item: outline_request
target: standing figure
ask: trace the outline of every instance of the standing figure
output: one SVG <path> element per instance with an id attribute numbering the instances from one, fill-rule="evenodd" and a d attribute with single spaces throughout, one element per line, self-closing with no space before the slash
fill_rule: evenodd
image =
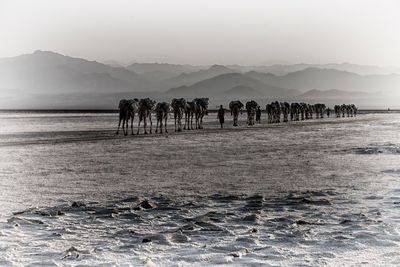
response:
<path id="1" fill-rule="evenodd" d="M 259 105 L 256 111 L 256 123 L 260 124 L 261 122 L 261 110 Z"/>
<path id="2" fill-rule="evenodd" d="M 220 104 L 220 107 L 218 111 L 217 117 L 219 120 L 220 126 L 221 124 L 221 130 L 223 127 L 224 121 L 225 111 L 222 104 L 221 106 Z"/>
<path id="3" fill-rule="evenodd" d="M 330 115 L 330 111 L 331 111 L 329 107 L 328 107 L 326 111 L 327 112 L 327 116 L 329 119 Z"/>

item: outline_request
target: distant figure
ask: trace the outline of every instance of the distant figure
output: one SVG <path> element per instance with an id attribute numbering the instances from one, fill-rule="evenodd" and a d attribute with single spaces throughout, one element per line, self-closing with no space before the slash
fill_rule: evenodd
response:
<path id="1" fill-rule="evenodd" d="M 261 123 L 260 119 L 261 121 L 261 110 L 259 105 L 256 111 L 256 123 L 260 123 L 259 124 Z"/>
<path id="2" fill-rule="evenodd" d="M 330 115 L 330 111 L 331 111 L 329 107 L 327 109 L 327 116 L 329 119 Z"/>
<path id="3" fill-rule="evenodd" d="M 219 107 L 217 118 L 218 118 L 221 125 L 221 128 L 223 128 L 224 120 L 225 111 L 222 104 L 221 106 L 220 104 L 220 109 Z"/>

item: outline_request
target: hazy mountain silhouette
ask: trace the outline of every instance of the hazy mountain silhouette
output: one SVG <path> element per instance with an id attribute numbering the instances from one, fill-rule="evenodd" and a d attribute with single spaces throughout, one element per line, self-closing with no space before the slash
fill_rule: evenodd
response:
<path id="1" fill-rule="evenodd" d="M 0 59 L 0 87 L 3 92 L 12 92 L 15 90 L 26 93 L 48 93 L 53 94 L 58 93 L 87 92 L 99 93 L 104 92 L 114 92 L 131 90 L 136 91 L 144 90 L 149 86 L 150 82 L 143 77 L 131 71 L 124 68 L 116 68 L 93 61 L 65 56 L 57 53 L 45 51 L 37 51 L 32 54 L 21 55 L 17 57 Z"/>
<path id="2" fill-rule="evenodd" d="M 264 95 L 264 94 L 257 90 L 248 86 L 238 85 L 224 92 L 224 93 L 226 96 L 243 98 L 257 98 Z"/>
<path id="3" fill-rule="evenodd" d="M 251 93 L 258 92 L 265 97 L 292 97 L 300 94 L 300 92 L 296 90 L 285 89 L 269 85 L 240 73 L 227 73 L 229 74 L 224 74 L 208 79 L 196 83 L 190 86 L 183 86 L 171 89 L 167 91 L 167 95 L 186 96 L 224 96 L 228 92 L 233 94 L 238 92 L 238 96 L 242 95 L 243 91 L 250 88 Z M 241 88 L 234 88 L 241 85 Z"/>
<path id="4" fill-rule="evenodd" d="M 351 72 L 361 75 L 381 75 L 396 74 L 400 74 L 400 67 L 383 67 L 366 65 L 362 65 L 346 63 L 340 63 L 318 64 L 309 64 L 302 63 L 298 64 L 287 65 L 277 64 L 269 66 L 250 66 L 230 65 L 226 66 L 237 71 L 243 72 L 247 72 L 254 71 L 264 73 L 270 73 L 278 76 L 282 76 L 292 72 L 295 72 L 307 69 L 308 68 L 331 69 L 335 70 Z"/>
<path id="5" fill-rule="evenodd" d="M 369 96 L 367 93 L 359 92 L 348 92 L 340 90 L 335 89 L 327 90 L 324 91 L 320 90 L 312 89 L 296 97 L 302 99 L 339 99 L 337 98 L 342 99 L 346 98 L 350 99 L 359 98 L 365 98 Z"/>
<path id="6" fill-rule="evenodd" d="M 205 68 L 200 66 L 184 65 L 173 64 L 163 63 L 135 63 L 125 67 L 128 69 L 145 77 L 149 79 L 149 80 L 160 81 L 172 78 L 181 74 L 186 73 L 195 72 Z"/>
<path id="7" fill-rule="evenodd" d="M 254 71 L 246 73 L 246 75 L 253 78 L 276 87 L 297 89 L 305 92 L 306 91 L 312 89 L 324 90 L 337 89 L 345 91 L 378 92 L 394 92 L 400 85 L 400 75 L 395 74 L 387 75 L 360 75 L 349 72 L 330 69 L 308 68 L 307 69 L 287 74 L 283 76 L 278 76 L 271 74 L 259 73 Z"/>
<path id="8" fill-rule="evenodd" d="M 337 69 L 313 67 L 309 64 L 258 66 L 256 70 L 248 71 L 253 67 L 234 65 L 227 66 L 215 65 L 210 67 L 186 65 L 150 63 L 135 63 L 126 68 L 122 67 L 114 67 L 94 61 L 71 57 L 48 51 L 37 51 L 33 53 L 10 58 L 0 58 L 0 88 L 3 97 L 0 103 L 0 108 L 21 106 L 50 107 L 56 106 L 63 107 L 83 107 L 86 103 L 91 107 L 115 107 L 118 98 L 124 95 L 128 97 L 142 97 L 147 96 L 159 99 L 168 99 L 179 96 L 190 97 L 206 96 L 211 98 L 215 97 L 220 100 L 233 98 L 284 99 L 312 100 L 317 99 L 353 99 L 362 98 L 365 103 L 375 103 L 378 97 L 382 104 L 389 100 L 395 103 L 400 96 L 400 74 L 370 75 L 362 75 L 336 68 L 368 73 L 387 71 L 391 68 L 383 68 L 350 64 L 330 64 L 313 66 L 329 66 Z M 272 69 L 276 72 L 296 70 L 284 75 L 279 75 L 264 72 Z"/>
<path id="9" fill-rule="evenodd" d="M 189 86 L 201 81 L 204 80 L 224 74 L 231 73 L 235 73 L 236 71 L 221 65 L 213 65 L 207 69 L 201 70 L 195 72 L 187 73 L 183 73 L 177 76 L 166 81 L 165 82 L 166 86 L 170 88 L 173 87 L 185 86 Z"/>

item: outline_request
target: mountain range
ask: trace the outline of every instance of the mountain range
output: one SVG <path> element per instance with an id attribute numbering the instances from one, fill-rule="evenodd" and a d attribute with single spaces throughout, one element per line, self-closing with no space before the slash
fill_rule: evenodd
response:
<path id="1" fill-rule="evenodd" d="M 174 97 L 209 97 L 216 103 L 235 98 L 247 99 L 251 98 L 267 100 L 271 99 L 309 101 L 348 100 L 373 103 L 379 98 L 384 102 L 386 98 L 390 100 L 399 99 L 400 69 L 395 68 L 357 65 L 348 63 L 319 65 L 304 64 L 261 66 L 219 65 L 201 66 L 160 63 L 136 63 L 125 66 L 109 60 L 109 64 L 61 55 L 54 52 L 37 50 L 33 53 L 9 58 L 0 58 L 0 90 L 3 96 L 0 100 L 0 108 L 47 108 L 51 107 L 68 108 L 115 108 L 120 97 L 128 98 L 149 96 L 161 100 L 169 100 Z"/>

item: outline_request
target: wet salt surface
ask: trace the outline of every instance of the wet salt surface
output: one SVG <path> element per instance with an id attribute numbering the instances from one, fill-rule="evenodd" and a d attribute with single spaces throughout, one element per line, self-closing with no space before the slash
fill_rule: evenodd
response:
<path id="1" fill-rule="evenodd" d="M 400 261 L 399 247 L 400 237 L 400 184 L 399 180 L 400 114 L 368 114 L 355 118 L 334 118 L 271 126 L 267 125 L 258 126 L 253 129 L 219 131 L 211 121 L 215 116 L 209 115 L 202 135 L 194 133 L 145 138 L 114 136 L 115 115 L 73 117 L 60 119 L 62 115 L 36 116 L 16 119 L 0 117 L 0 265 L 152 265 L 208 265 L 212 264 L 245 265 L 398 265 Z M 70 137 L 80 141 L 63 142 Z M 40 140 L 59 140 L 56 144 Z M 94 140 L 99 135 L 111 138 Z M 64 121 L 57 128 L 54 121 Z"/>

